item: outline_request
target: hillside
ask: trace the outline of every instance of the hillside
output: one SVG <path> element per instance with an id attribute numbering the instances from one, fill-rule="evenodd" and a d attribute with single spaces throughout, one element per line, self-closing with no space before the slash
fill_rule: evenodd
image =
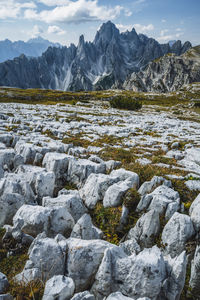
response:
<path id="1" fill-rule="evenodd" d="M 162 57 L 157 59 L 152 62 L 142 71 L 133 73 L 124 83 L 124 88 L 130 90 L 147 92 L 163 92 L 176 91 L 180 89 L 184 84 L 188 84 L 200 81 L 200 46 L 197 46 L 190 49 L 185 53 L 180 56 L 177 56 L 173 54 L 167 54 Z"/>

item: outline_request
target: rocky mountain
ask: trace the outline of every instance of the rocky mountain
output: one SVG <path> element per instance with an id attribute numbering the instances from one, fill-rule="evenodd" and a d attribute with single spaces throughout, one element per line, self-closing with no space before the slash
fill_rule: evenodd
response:
<path id="1" fill-rule="evenodd" d="M 11 86 L 25 88 L 44 88 L 65 90 L 96 90 L 112 88 L 121 88 L 128 75 L 143 68 L 151 61 L 168 53 L 172 53 L 180 55 L 190 48 L 191 44 L 187 41 L 184 45 L 179 41 L 175 42 L 170 48 L 170 44 L 159 44 L 157 41 L 142 34 L 137 34 L 134 28 L 129 32 L 121 33 L 111 21 L 103 24 L 97 33 L 93 42 L 85 42 L 83 35 L 81 36 L 77 47 L 73 44 L 69 47 L 64 47 L 60 48 L 50 47 L 47 50 L 41 57 L 35 58 L 29 58 L 23 55 L 11 61 L 6 61 L 0 65 L 0 86 Z"/>
<path id="2" fill-rule="evenodd" d="M 133 73 L 124 83 L 124 88 L 130 90 L 148 92 L 146 91 L 161 92 L 175 91 L 179 89 L 185 84 L 187 84 L 200 81 L 200 46 L 195 46 L 197 47 L 192 48 L 185 53 L 180 56 L 176 56 L 175 54 L 167 54 L 160 58 L 155 60 L 148 65 L 145 70 L 141 71 L 137 73 Z"/>
<path id="3" fill-rule="evenodd" d="M 57 47 L 61 46 L 57 43 L 53 43 L 40 37 L 36 38 L 34 38 L 27 41 L 28 42 L 20 41 L 13 42 L 7 39 L 2 41 L 0 41 L 0 62 L 3 62 L 9 59 L 12 59 L 19 56 L 23 54 L 27 56 L 37 57 L 41 55 L 42 55 L 42 53 L 46 51 L 49 46 Z"/>

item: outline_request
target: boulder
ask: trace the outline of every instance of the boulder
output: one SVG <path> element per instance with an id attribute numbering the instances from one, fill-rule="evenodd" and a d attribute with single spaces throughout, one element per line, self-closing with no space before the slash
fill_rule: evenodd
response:
<path id="1" fill-rule="evenodd" d="M 195 231 L 190 217 L 184 214 L 182 214 L 175 212 L 171 218 L 165 226 L 162 233 L 162 242 L 165 247 L 165 253 L 170 254 L 172 258 L 173 258 L 179 255 L 183 250 L 184 252 L 186 242 L 195 234 Z"/>
<path id="2" fill-rule="evenodd" d="M 132 298 L 125 296 L 120 292 L 116 292 L 111 294 L 105 299 L 108 300 L 131 300 L 136 298 Z M 144 297 L 142 298 L 138 298 L 136 299 L 138 300 L 151 300 L 150 298 Z"/>
<path id="3" fill-rule="evenodd" d="M 6 145 L 6 147 L 8 147 L 12 146 L 13 139 L 13 135 L 9 133 L 4 133 L 6 134 L 1 134 L 0 137 L 0 142 Z"/>
<path id="4" fill-rule="evenodd" d="M 36 152 L 37 154 L 36 146 L 30 143 L 26 143 L 23 141 L 18 141 L 15 146 L 15 151 L 22 156 L 23 156 L 25 164 L 33 164 L 35 158 Z"/>
<path id="5" fill-rule="evenodd" d="M 150 180 L 152 181 L 147 181 L 143 183 L 140 187 L 138 191 L 139 192 L 141 196 L 143 196 L 147 194 L 152 193 L 154 189 L 163 184 L 164 185 L 169 186 L 167 187 L 171 187 L 171 182 L 160 176 L 155 176 Z"/>
<path id="6" fill-rule="evenodd" d="M 6 193 L 2 195 L 0 199 L 0 226 L 2 226 L 6 224 L 12 224 L 13 218 L 15 214 L 21 206 L 25 203 L 25 199 L 24 196 L 21 195 L 16 193 Z"/>
<path id="7" fill-rule="evenodd" d="M 129 180 L 131 183 L 133 188 L 138 189 L 139 185 L 139 178 L 138 174 L 135 173 L 131 171 L 128 171 L 122 168 L 116 170 L 114 170 L 109 174 L 113 177 L 119 177 L 120 181 L 122 181 Z"/>
<path id="8" fill-rule="evenodd" d="M 141 248 L 147 248 L 152 247 L 155 243 L 155 238 L 159 235 L 160 229 L 160 222 L 159 213 L 155 210 L 151 210 L 145 214 L 142 215 L 138 220 L 136 224 L 129 232 L 126 239 L 132 239 L 137 241 Z"/>
<path id="9" fill-rule="evenodd" d="M 126 296 L 125 296 L 120 292 L 116 292 L 111 294 L 105 299 L 108 300 L 131 300 L 134 299 Z"/>
<path id="10" fill-rule="evenodd" d="M 193 223 L 194 227 L 197 233 L 198 232 L 200 231 L 200 203 L 199 203 L 197 204 L 196 204 L 194 208 L 193 207 L 192 212 L 190 216 Z"/>
<path id="11" fill-rule="evenodd" d="M 50 152 L 45 154 L 42 164 L 46 169 L 48 171 L 54 172 L 56 180 L 56 184 L 58 187 L 63 186 L 67 179 L 67 174 L 68 166 L 70 159 L 74 158 L 73 157 L 65 154 L 54 152 Z"/>
<path id="12" fill-rule="evenodd" d="M 0 295 L 0 300 L 13 300 L 13 296 L 10 294 L 4 294 Z"/>
<path id="13" fill-rule="evenodd" d="M 0 272 L 0 294 L 2 294 L 6 292 L 9 286 L 9 283 L 7 278 L 4 274 Z"/>
<path id="14" fill-rule="evenodd" d="M 198 298 L 200 294 L 200 284 L 199 286 L 200 278 L 200 246 L 199 244 L 196 248 L 195 252 L 194 257 L 191 263 L 191 275 L 190 279 L 189 286 L 194 297 L 196 297 L 193 299 L 198 299 Z"/>
<path id="15" fill-rule="evenodd" d="M 106 250 L 101 264 L 95 277 L 95 281 L 91 290 L 97 300 L 99 300 L 117 291 L 122 292 L 124 296 L 130 297 L 134 299 L 145 297 L 156 300 L 160 294 L 163 280 L 166 276 L 164 259 L 160 250 L 155 245 L 153 248 L 145 249 L 137 255 L 134 255 L 127 257 L 123 252 L 115 251 L 115 249 L 108 249 Z"/>
<path id="16" fill-rule="evenodd" d="M 55 299 L 64 300 L 70 300 L 74 293 L 75 287 L 73 280 L 71 278 L 61 275 L 56 275 L 58 276 L 54 276 L 46 282 L 45 287 L 44 294 L 42 300 L 57 300 Z"/>
<path id="17" fill-rule="evenodd" d="M 43 198 L 42 205 L 46 207 L 52 207 L 56 206 L 63 207 L 65 206 L 70 214 L 71 214 L 75 221 L 76 223 L 87 211 L 87 210 L 83 203 L 82 199 L 81 199 L 78 191 L 74 190 L 75 191 L 68 191 L 68 193 L 67 194 L 63 194 L 59 193 L 59 196 L 55 198 L 45 197 Z"/>
<path id="18" fill-rule="evenodd" d="M 4 150 L 0 150 L 0 165 L 4 170 L 4 168 L 8 168 L 8 170 L 12 170 L 13 168 L 13 164 L 15 155 L 15 151 L 12 149 L 6 149 Z"/>
<path id="19" fill-rule="evenodd" d="M 52 172 L 48 172 L 43 168 L 36 166 L 26 165 L 22 165 L 17 168 L 16 172 L 20 175 L 22 176 L 28 181 L 37 197 L 38 201 L 41 201 L 43 197 L 48 196 L 52 197 L 53 195 L 54 190 L 55 186 L 55 174 Z"/>
<path id="20" fill-rule="evenodd" d="M 83 292 L 77 293 L 73 296 L 71 300 L 95 300 L 94 294 L 93 296 L 89 291 L 85 291 Z"/>
<path id="21" fill-rule="evenodd" d="M 119 176 L 120 179 L 123 180 L 116 183 L 112 185 L 106 190 L 103 202 L 104 207 L 116 207 L 120 205 L 121 205 L 124 194 L 131 188 L 137 188 L 139 184 L 139 178 L 137 174 L 132 172 L 131 171 L 129 176 L 129 171 L 121 171 L 124 169 L 118 169 L 120 170 L 116 170 L 112 171 L 110 176 Z"/>
<path id="22" fill-rule="evenodd" d="M 179 193 L 177 192 L 165 185 L 162 185 L 158 187 L 151 193 L 143 196 L 142 197 L 137 207 L 137 211 L 147 210 L 151 210 L 152 209 L 157 210 L 159 214 L 164 214 L 165 212 L 165 218 L 166 220 L 170 219 L 173 214 L 180 208 L 180 200 Z"/>
<path id="23" fill-rule="evenodd" d="M 118 182 L 110 186 L 105 193 L 105 195 L 103 201 L 103 206 L 106 207 L 115 207 L 121 205 L 122 199 L 122 198 L 127 191 L 131 188 L 133 188 L 137 189 L 139 185 L 139 177 L 136 173 L 120 168 L 122 169 L 114 170 L 110 173 L 110 176 L 119 178 Z"/>
<path id="24" fill-rule="evenodd" d="M 47 238 L 44 234 L 40 234 L 32 243 L 28 251 L 29 259 L 26 263 L 24 268 L 22 272 L 14 277 L 19 282 L 25 282 L 27 283 L 33 280 L 40 279 L 47 280 L 56 275 L 64 275 L 65 261 L 65 256 L 66 250 L 55 240 L 57 239 Z"/>
<path id="25" fill-rule="evenodd" d="M 89 214 L 84 214 L 78 221 L 73 228 L 71 235 L 72 238 L 77 238 L 85 240 L 99 239 L 103 238 L 103 232 L 92 224 L 92 222 L 91 218 Z"/>
<path id="26" fill-rule="evenodd" d="M 190 207 L 189 211 L 190 217 L 194 209 L 196 210 L 196 206 L 200 204 L 200 192 L 198 195 L 192 203 Z"/>
<path id="27" fill-rule="evenodd" d="M 94 282 L 94 277 L 97 271 L 103 257 L 105 249 L 114 247 L 114 248 L 118 247 L 109 243 L 105 241 L 99 240 L 84 240 L 72 238 L 68 238 L 67 241 L 68 250 L 67 252 L 68 254 L 66 262 L 66 267 L 67 275 L 73 279 L 75 283 L 76 288 L 76 292 L 81 292 L 86 290 L 92 286 L 90 285 Z"/>
<path id="28" fill-rule="evenodd" d="M 35 196 L 26 176 L 22 175 L 23 174 L 8 173 L 4 178 L 0 180 L 0 196 L 7 194 L 9 194 L 16 193 L 21 195 L 24 196 L 25 202 L 26 203 L 34 203 L 35 201 Z"/>
<path id="29" fill-rule="evenodd" d="M 164 258 L 168 276 L 164 281 L 162 290 L 163 292 L 163 298 L 166 297 L 166 299 L 170 300 L 174 300 L 179 299 L 185 283 L 186 271 L 187 265 L 187 261 L 186 252 L 184 251 L 178 256 L 173 258 L 169 255 L 165 257 Z"/>
<path id="30" fill-rule="evenodd" d="M 93 173 L 97 174 L 100 173 L 106 173 L 106 167 L 104 163 L 96 163 L 86 159 L 76 159 L 74 158 L 69 160 L 68 171 L 68 180 L 69 182 L 74 184 L 80 188 L 85 182 L 89 175 Z"/>
<path id="31" fill-rule="evenodd" d="M 87 179 L 84 186 L 83 187 L 80 191 L 80 194 L 85 204 L 89 209 L 93 209 L 98 201 L 102 201 L 104 197 L 106 190 L 112 185 L 120 180 L 119 177 L 115 177 L 110 175 L 100 174 L 90 174 L 90 175 Z"/>
<path id="32" fill-rule="evenodd" d="M 16 213 L 13 219 L 13 223 L 14 227 L 22 231 L 26 234 L 30 235 L 34 237 L 40 233 L 44 231 L 49 236 L 55 236 L 58 232 L 68 237 L 69 236 L 74 225 L 74 221 L 70 213 L 68 212 L 67 207 L 57 207 L 51 208 L 39 206 L 23 205 Z"/>

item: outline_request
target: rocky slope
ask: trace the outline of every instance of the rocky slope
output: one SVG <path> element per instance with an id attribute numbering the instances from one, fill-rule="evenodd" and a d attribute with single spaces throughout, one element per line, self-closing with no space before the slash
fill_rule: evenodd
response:
<path id="1" fill-rule="evenodd" d="M 133 112 L 111 109 L 108 104 L 101 101 L 92 101 L 88 103 L 45 105 L 35 105 L 15 103 L 1 103 L 0 126 L 0 227 L 4 226 L 4 236 L 0 242 L 0 295 L 6 299 L 24 295 L 27 299 L 31 297 L 41 299 L 106 300 L 163 300 L 198 299 L 199 294 L 200 260 L 198 240 L 200 227 L 200 138 L 199 134 L 200 123 L 181 120 L 174 116 L 172 108 L 168 111 L 158 107 L 143 107 L 141 111 Z M 26 251 L 21 264 L 16 264 L 22 250 Z M 190 106 L 181 108 L 186 116 L 186 110 L 191 115 Z M 30 288 L 25 295 L 24 287 Z M 8 292 L 14 296 L 4 296 Z M 110 159 L 112 153 L 114 160 Z M 45 284 L 44 293 L 42 288 Z"/>
<path id="2" fill-rule="evenodd" d="M 97 33 L 93 42 L 85 42 L 83 36 L 81 36 L 77 47 L 73 45 L 69 47 L 57 48 L 49 48 L 40 58 L 28 58 L 24 55 L 11 61 L 0 64 L 0 86 L 11 86 L 25 88 L 44 88 L 65 90 L 84 90 L 107 89 L 113 87 L 121 88 L 122 84 L 129 74 L 139 70 L 153 60 L 170 52 L 179 55 L 183 53 L 192 46 L 188 41 L 183 46 L 179 40 L 171 46 L 167 44 L 162 45 L 153 39 L 141 34 L 138 35 L 134 29 L 130 32 L 120 33 L 113 23 L 109 22 L 103 24 Z"/>
<path id="3" fill-rule="evenodd" d="M 27 56 L 36 57 L 40 56 L 44 52 L 46 51 L 48 47 L 52 46 L 53 47 L 58 47 L 62 46 L 56 43 L 53 43 L 40 37 L 36 38 L 34 38 L 27 41 L 28 42 L 20 41 L 13 42 L 7 39 L 3 41 L 0 41 L 0 62 L 3 62 L 9 59 L 13 59 L 23 54 Z"/>
<path id="4" fill-rule="evenodd" d="M 144 70 L 137 73 L 133 73 L 124 83 L 124 88 L 130 90 L 147 92 L 146 91 L 158 92 L 162 92 L 175 91 L 181 88 L 185 84 L 187 84 L 200 81 L 200 46 L 196 46 L 180 56 L 177 56 L 173 54 L 168 54 L 150 63 Z"/>

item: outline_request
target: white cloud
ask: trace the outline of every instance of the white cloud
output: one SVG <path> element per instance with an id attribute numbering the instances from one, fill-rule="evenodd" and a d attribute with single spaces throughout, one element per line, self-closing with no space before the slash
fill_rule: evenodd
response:
<path id="1" fill-rule="evenodd" d="M 120 24 L 116 24 L 116 27 L 121 31 L 119 32 L 124 32 L 128 30 L 129 31 L 131 31 L 133 27 L 132 25 L 126 25 Z"/>
<path id="2" fill-rule="evenodd" d="M 134 24 L 133 26 L 136 30 L 137 32 L 142 33 L 148 33 L 150 31 L 154 30 L 154 25 L 152 24 L 144 25 L 138 24 Z"/>
<path id="3" fill-rule="evenodd" d="M 37 1 L 46 5 L 47 6 L 61 6 L 66 5 L 70 2 L 67 0 L 37 0 Z"/>
<path id="4" fill-rule="evenodd" d="M 5 19 L 10 18 L 8 19 L 12 18 L 14 19 L 20 16 L 22 12 L 22 9 L 27 9 L 25 8 L 33 9 L 37 7 L 33 1 L 27 2 L 21 2 L 13 0 L 1 0 L 0 13 L 0 19 Z"/>
<path id="5" fill-rule="evenodd" d="M 165 43 L 171 40 L 175 40 L 181 37 L 184 33 L 179 31 L 179 30 L 176 30 L 176 32 L 178 31 L 178 33 L 170 34 L 169 35 L 169 30 L 167 29 L 162 30 L 160 32 L 160 36 L 158 37 L 157 38 L 158 41 L 164 43 Z"/>
<path id="6" fill-rule="evenodd" d="M 161 37 L 165 36 L 165 34 L 170 30 L 167 29 L 163 29 L 165 30 L 161 30 L 160 35 Z"/>
<path id="7" fill-rule="evenodd" d="M 128 10 L 129 9 L 124 9 L 124 12 L 125 16 L 130 17 L 132 15 L 132 11 Z"/>
<path id="8" fill-rule="evenodd" d="M 50 10 L 44 10 L 38 13 L 34 10 L 29 10 L 25 11 L 25 18 L 38 20 L 43 21 L 47 23 L 59 22 L 66 23 L 79 23 L 83 22 L 101 20 L 101 21 L 108 20 L 112 20 L 116 18 L 121 12 L 121 11 L 125 10 L 123 7 L 118 5 L 114 7 L 105 6 L 101 6 L 98 4 L 98 0 L 78 0 L 74 2 L 74 1 L 69 0 L 66 5 L 58 6 Z M 49 2 L 50 5 L 51 0 L 42 0 Z"/>
<path id="9" fill-rule="evenodd" d="M 31 38 L 35 38 L 39 36 L 44 32 L 42 27 L 37 25 L 35 25 L 31 31 L 30 33 L 31 37 Z"/>
<path id="10" fill-rule="evenodd" d="M 63 35 L 67 32 L 63 30 L 59 27 L 54 25 L 55 26 L 49 26 L 48 29 L 48 33 L 50 34 L 54 34 Z"/>
<path id="11" fill-rule="evenodd" d="M 161 20 L 162 23 L 166 23 L 166 20 L 164 19 Z"/>

